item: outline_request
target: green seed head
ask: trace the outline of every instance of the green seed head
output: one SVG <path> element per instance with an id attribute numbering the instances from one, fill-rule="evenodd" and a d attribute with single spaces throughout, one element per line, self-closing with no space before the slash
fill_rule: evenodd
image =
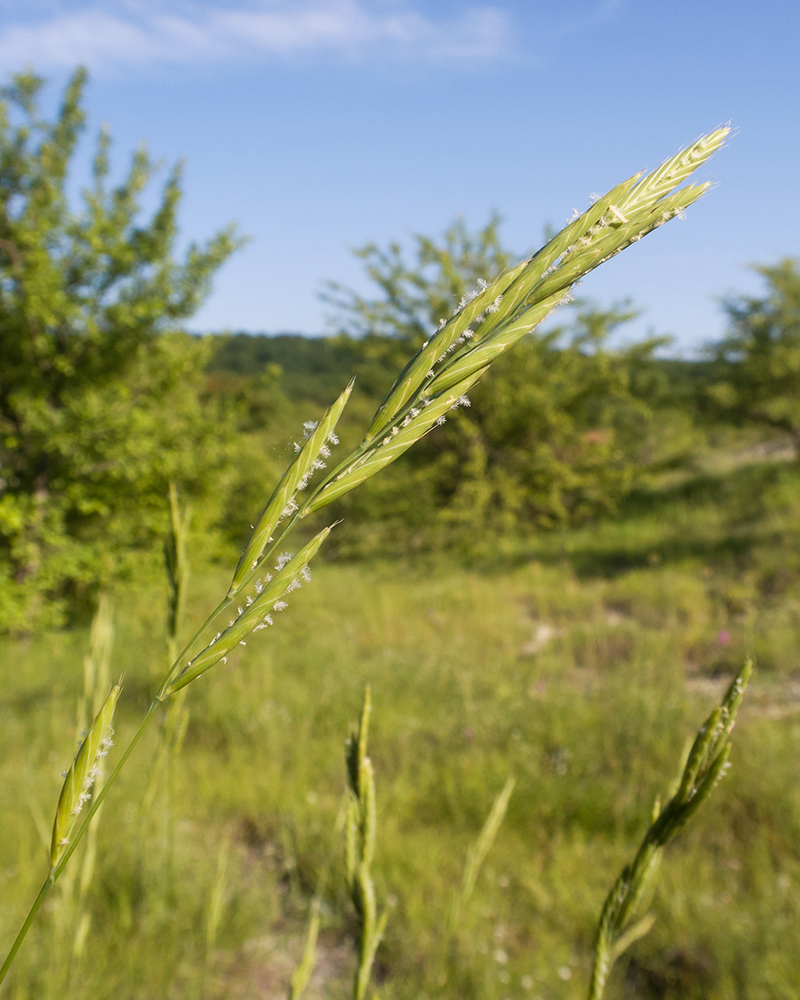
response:
<path id="1" fill-rule="evenodd" d="M 73 762 L 66 775 L 57 806 L 51 841 L 51 866 L 55 867 L 69 846 L 81 812 L 91 797 L 94 783 L 102 768 L 102 761 L 113 744 L 113 733 L 112 722 L 121 687 L 118 683 L 112 689 L 80 746 Z"/>

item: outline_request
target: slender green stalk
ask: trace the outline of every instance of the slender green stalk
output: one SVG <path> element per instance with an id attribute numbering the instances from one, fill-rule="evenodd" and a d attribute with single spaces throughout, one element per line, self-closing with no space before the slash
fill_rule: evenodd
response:
<path id="1" fill-rule="evenodd" d="M 231 844 L 231 838 L 229 834 L 223 841 L 219 851 L 216 878 L 209 898 L 206 917 L 206 933 L 205 937 L 206 949 L 206 963 L 216 940 L 224 909 L 224 898 L 228 861 Z"/>
<path id="2" fill-rule="evenodd" d="M 167 697 L 167 689 L 179 665 L 210 626 L 215 622 L 218 617 L 228 609 L 233 602 L 233 598 L 225 596 L 186 643 L 172 663 L 169 671 L 163 681 L 158 693 L 157 698 L 162 701 Z"/>
<path id="3" fill-rule="evenodd" d="M 0 970 L 0 983 L 2 983 L 39 910 L 52 887 L 55 883 L 56 878 L 51 872 L 41 887 L 15 940 Z"/>

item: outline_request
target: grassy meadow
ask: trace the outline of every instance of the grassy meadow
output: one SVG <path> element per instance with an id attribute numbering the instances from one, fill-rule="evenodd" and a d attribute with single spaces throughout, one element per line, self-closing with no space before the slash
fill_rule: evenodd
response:
<path id="1" fill-rule="evenodd" d="M 616 517 L 587 527 L 535 536 L 473 555 L 469 564 L 444 556 L 323 563 L 271 629 L 191 687 L 186 740 L 169 768 L 160 762 L 157 728 L 149 732 L 99 815 L 95 874 L 81 895 L 81 858 L 53 892 L 8 977 L 8 1000 L 191 998 L 252 1000 L 284 996 L 300 951 L 309 904 L 327 866 L 317 964 L 308 997 L 349 996 L 354 966 L 352 913 L 344 884 L 343 835 L 336 825 L 345 789 L 343 741 L 358 715 L 365 685 L 372 685 L 371 750 L 378 788 L 378 836 L 374 869 L 379 900 L 390 904 L 388 928 L 376 960 L 376 993 L 382 998 L 581 998 L 587 993 L 594 930 L 605 893 L 642 838 L 656 795 L 667 796 L 689 741 L 744 658 L 753 655 L 757 668 L 734 735 L 733 770 L 666 854 L 652 900 L 653 929 L 617 964 L 608 997 L 789 1000 L 800 981 L 800 792 L 796 768 L 800 752 L 800 467 L 752 455 L 748 461 L 720 461 L 629 499 Z M 0 641 L 0 784 L 5 791 L 0 822 L 0 945 L 7 950 L 47 870 L 48 832 L 64 769 L 72 759 L 89 626 Z M 126 693 L 115 723 L 120 746 L 143 713 L 165 663 L 166 585 L 154 563 L 137 584 L 114 593 L 114 676 L 123 672 Z M 517 778 L 509 809 L 451 942 L 446 923 L 468 852 L 509 773 Z M 228 569 L 201 561 L 202 539 L 192 539 L 187 623 L 201 619 L 228 582 Z"/>
<path id="2" fill-rule="evenodd" d="M 41 78 L 18 74 L 0 96 L 3 259 L 0 263 L 0 789 L 0 934 L 2 998 L 33 1000 L 252 1000 L 286 996 L 308 927 L 322 921 L 308 998 L 349 996 L 360 942 L 358 998 L 574 999 L 587 996 L 596 923 L 606 896 L 680 774 L 695 733 L 747 656 L 758 666 L 734 739 L 733 771 L 666 854 L 650 906 L 654 924 L 614 969 L 607 996 L 667 1000 L 794 998 L 800 977 L 799 827 L 800 463 L 770 446 L 800 438 L 797 389 L 800 270 L 792 259 L 759 268 L 768 298 L 726 300 L 729 334 L 697 363 L 659 357 L 663 337 L 612 348 L 610 336 L 636 312 L 578 300 L 548 332 L 531 333 L 584 275 L 685 210 L 710 186 L 683 182 L 726 142 L 727 126 L 701 137 L 654 170 L 616 185 L 521 263 L 499 244 L 496 217 L 474 235 L 459 220 L 436 241 L 417 235 L 408 260 L 400 244 L 358 250 L 378 299 L 328 285 L 338 336 L 191 337 L 185 330 L 240 238 L 233 226 L 178 252 L 180 169 L 174 170 L 144 222 L 139 197 L 156 166 L 141 149 L 118 187 L 109 184 L 108 134 L 101 133 L 82 205 L 74 210 L 65 181 L 83 124 L 84 70 L 75 71 L 52 124 L 36 110 Z M 716 715 L 648 846 L 694 808 L 722 764 L 727 730 Z M 361 741 L 347 760 L 361 827 L 345 809 L 344 744 L 369 685 L 373 704 L 369 751 L 377 785 L 377 837 L 372 857 L 372 787 Z M 638 866 L 605 914 L 604 956 L 630 932 L 628 903 L 641 884 Z M 475 866 L 485 822 L 514 780 L 513 796 L 479 872 Z M 230 585 L 231 622 L 194 632 Z M 369 992 L 363 975 L 384 907 L 389 917 Z M 119 675 L 124 682 L 105 787 L 100 787 Z M 111 600 L 115 635 L 111 656 L 101 654 Z M 305 567 L 339 520 L 307 583 Z M 184 542 L 193 574 L 185 589 Z"/>

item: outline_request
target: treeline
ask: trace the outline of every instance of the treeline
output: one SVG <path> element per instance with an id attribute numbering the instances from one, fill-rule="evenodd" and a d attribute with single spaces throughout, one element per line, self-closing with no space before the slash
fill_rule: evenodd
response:
<path id="1" fill-rule="evenodd" d="M 153 215 L 143 220 L 139 200 L 155 169 L 145 151 L 136 152 L 122 184 L 110 185 L 109 136 L 98 135 L 91 182 L 76 209 L 67 198 L 67 174 L 84 124 L 81 72 L 73 76 L 54 122 L 43 119 L 36 103 L 43 81 L 29 72 L 16 77 L 0 102 L 0 629 L 24 630 L 60 622 L 91 605 L 98 590 L 142 568 L 161 550 L 170 484 L 194 505 L 194 530 L 208 559 L 239 546 L 302 435 L 304 422 L 316 419 L 354 374 L 358 385 L 341 430 L 343 444 L 356 444 L 370 415 L 407 359 L 475 287 L 517 262 L 499 240 L 497 218 L 475 234 L 458 221 L 440 239 L 418 236 L 409 253 L 398 244 L 358 250 L 376 292 L 368 298 L 331 284 L 324 293 L 340 332 L 328 338 L 190 336 L 184 328 L 209 291 L 214 273 L 241 242 L 232 226 L 180 256 L 176 252 L 180 170 L 170 173 Z M 760 426 L 768 434 L 800 442 L 800 269 L 789 259 L 763 269 L 765 296 L 728 302 L 729 333 L 698 363 L 662 359 L 663 339 L 614 348 L 612 335 L 635 315 L 626 304 L 605 310 L 580 301 L 565 309 L 546 333 L 534 331 L 498 362 L 457 413 L 389 469 L 339 504 L 338 556 L 451 546 L 470 551 L 476 540 L 549 529 L 613 512 L 629 493 L 690 462 L 720 428 Z"/>

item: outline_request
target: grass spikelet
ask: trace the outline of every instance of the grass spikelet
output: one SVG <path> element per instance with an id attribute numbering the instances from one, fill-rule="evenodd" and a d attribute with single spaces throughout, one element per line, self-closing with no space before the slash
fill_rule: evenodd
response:
<path id="1" fill-rule="evenodd" d="M 112 745 L 113 728 L 112 723 L 121 687 L 118 683 L 112 689 L 94 720 L 89 732 L 79 748 L 74 761 L 66 775 L 57 806 L 51 842 L 51 869 L 57 866 L 70 842 L 73 830 L 84 805 L 89 801 L 95 780 L 99 773 L 100 763 Z"/>
<path id="2" fill-rule="evenodd" d="M 517 319 L 504 325 L 494 334 L 482 340 L 471 349 L 454 360 L 426 386 L 426 390 L 432 393 L 443 391 L 476 372 L 479 377 L 487 367 L 528 333 L 556 307 L 568 293 L 567 289 L 545 299 L 533 307 L 524 311 Z"/>
<path id="3" fill-rule="evenodd" d="M 333 528 L 327 526 L 293 557 L 285 562 L 251 603 L 246 606 L 223 632 L 191 660 L 175 677 L 170 683 L 166 683 L 159 697 L 163 700 L 184 687 L 221 660 L 251 633 L 265 623 L 281 598 L 290 591 L 297 588 L 309 563 Z"/>
<path id="4" fill-rule="evenodd" d="M 415 413 L 409 411 L 407 420 L 403 419 L 379 440 L 375 441 L 347 467 L 317 492 L 300 516 L 305 516 L 322 508 L 355 488 L 392 462 L 412 446 L 441 421 L 446 413 L 458 405 L 460 399 L 478 380 L 485 371 L 485 367 L 470 375 L 446 391 L 420 402 L 420 407 Z"/>
<path id="5" fill-rule="evenodd" d="M 647 894 L 658 866 L 663 847 L 683 826 L 702 804 L 725 771 L 730 751 L 730 736 L 743 695 L 752 672 L 752 664 L 748 661 L 733 680 L 721 702 L 700 729 L 688 756 L 677 792 L 661 812 L 657 803 L 650 824 L 633 861 L 625 867 L 608 894 L 601 913 L 596 939 L 589 1000 L 601 1000 L 612 965 L 628 946 L 648 932 L 653 922 L 647 915 L 634 923 L 642 900 Z"/>
<path id="6" fill-rule="evenodd" d="M 489 308 L 498 296 L 502 295 L 528 265 L 526 259 L 484 289 L 452 317 L 407 364 L 396 380 L 385 400 L 381 403 L 364 437 L 365 442 L 371 441 L 380 429 L 391 422 L 417 393 L 439 357 L 450 350 L 467 329 Z"/>
<path id="7" fill-rule="evenodd" d="M 294 461 L 290 465 L 274 492 L 253 531 L 238 562 L 228 593 L 229 598 L 233 597 L 253 574 L 266 551 L 275 529 L 287 510 L 297 509 L 296 494 L 306 486 L 309 478 L 315 469 L 324 467 L 323 457 L 328 457 L 328 443 L 335 434 L 335 429 L 352 392 L 354 382 L 352 380 L 309 435 Z"/>

